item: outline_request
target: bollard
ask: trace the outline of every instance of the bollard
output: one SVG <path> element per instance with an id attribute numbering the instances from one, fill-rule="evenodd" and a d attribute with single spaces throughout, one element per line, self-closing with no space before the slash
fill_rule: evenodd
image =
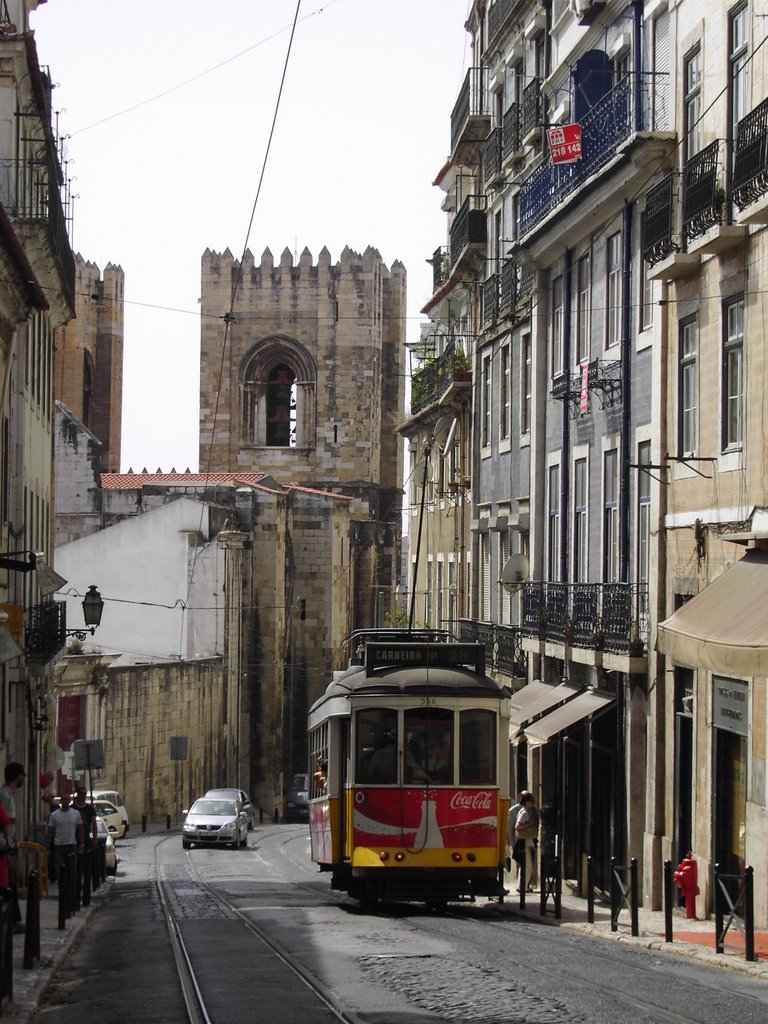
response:
<path id="1" fill-rule="evenodd" d="M 665 931 L 665 942 L 673 942 L 673 899 L 672 862 L 669 860 L 665 860 L 663 868 L 663 888 Z"/>
<path id="2" fill-rule="evenodd" d="M 277 808 L 275 808 L 273 814 L 273 824 L 278 824 L 279 822 L 279 812 Z"/>
<path id="3" fill-rule="evenodd" d="M 639 912 L 638 903 L 639 899 L 638 886 L 638 865 L 637 858 L 632 857 L 630 863 L 630 886 L 631 884 L 630 901 L 631 935 L 635 937 L 639 936 Z"/>
<path id="4" fill-rule="evenodd" d="M 10 891 L 0 897 L 0 1005 L 3 996 L 13 997 L 13 962 L 12 957 L 13 911 L 11 901 Z"/>
<path id="5" fill-rule="evenodd" d="M 745 869 L 744 888 L 744 917 L 745 939 L 745 957 L 747 961 L 755 961 L 756 959 L 754 948 L 754 935 L 753 878 L 753 867 L 748 865 Z"/>
<path id="6" fill-rule="evenodd" d="M 259 807 L 259 824 L 263 824 L 264 818 L 264 813 L 263 808 Z"/>
<path id="7" fill-rule="evenodd" d="M 171 816 L 167 814 L 166 819 L 166 829 L 169 830 L 171 829 Z"/>
<path id="8" fill-rule="evenodd" d="M 147 817 L 145 813 L 142 817 L 141 822 L 142 833 L 146 833 L 147 829 Z"/>
<path id="9" fill-rule="evenodd" d="M 27 897 L 23 963 L 23 968 L 27 970 L 34 968 L 34 960 L 40 958 L 40 893 L 39 878 L 37 872 L 33 870 L 29 874 L 27 882 Z"/>
<path id="10" fill-rule="evenodd" d="M 527 855 L 524 850 L 522 859 L 519 863 L 518 884 L 520 900 L 520 909 L 524 910 L 526 906 L 526 891 L 527 887 L 526 870 Z"/>
<path id="11" fill-rule="evenodd" d="M 714 867 L 714 892 L 715 914 L 715 943 L 716 953 L 721 954 L 724 952 L 724 946 L 722 941 L 723 931 L 723 912 L 720 876 L 720 866 L 717 862 Z"/>
<path id="12" fill-rule="evenodd" d="M 594 869 L 591 855 L 587 859 L 587 917 L 588 923 L 593 924 L 595 919 L 594 910 Z"/>
<path id="13" fill-rule="evenodd" d="M 83 907 L 89 907 L 91 902 L 92 880 L 93 854 L 92 845 L 89 845 L 84 851 L 82 855 L 82 868 L 81 877 L 82 893 L 81 902 Z"/>
<path id="14" fill-rule="evenodd" d="M 65 859 L 63 859 L 57 872 L 58 898 L 58 930 L 64 930 L 66 926 L 67 908 L 68 878 L 68 867 Z"/>
<path id="15" fill-rule="evenodd" d="M 106 880 L 106 846 L 100 846 L 98 853 L 98 862 L 100 882 L 105 884 Z"/>
<path id="16" fill-rule="evenodd" d="M 66 858 L 68 866 L 67 908 L 67 917 L 71 917 L 75 913 L 78 908 L 76 903 L 77 881 L 77 857 L 75 853 L 69 853 Z"/>
<path id="17" fill-rule="evenodd" d="M 616 875 L 617 866 L 616 859 L 612 857 L 610 861 L 611 869 L 611 931 L 615 933 L 618 929 L 618 915 L 620 911 L 620 900 L 617 873 Z"/>

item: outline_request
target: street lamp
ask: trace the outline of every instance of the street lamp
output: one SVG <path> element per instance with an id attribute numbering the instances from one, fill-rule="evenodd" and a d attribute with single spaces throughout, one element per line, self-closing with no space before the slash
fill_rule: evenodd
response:
<path id="1" fill-rule="evenodd" d="M 66 630 L 66 637 L 72 636 L 81 641 L 85 640 L 87 635 L 94 635 L 96 628 L 100 625 L 104 604 L 103 600 L 95 585 L 90 585 L 82 603 L 85 628 Z"/>

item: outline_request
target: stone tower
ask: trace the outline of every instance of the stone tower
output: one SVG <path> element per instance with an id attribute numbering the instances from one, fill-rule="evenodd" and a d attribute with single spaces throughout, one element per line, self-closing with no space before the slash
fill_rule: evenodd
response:
<path id="1" fill-rule="evenodd" d="M 98 267 L 78 254 L 75 258 L 75 300 L 76 318 L 57 331 L 55 353 L 55 397 L 99 439 L 101 445 L 98 469 L 102 472 L 120 472 L 124 326 L 124 273 L 120 266 L 107 264 L 102 278 Z"/>
<path id="2" fill-rule="evenodd" d="M 406 270 L 397 260 L 388 270 L 376 249 L 368 248 L 361 256 L 346 247 L 335 265 L 325 247 L 315 263 L 306 248 L 296 264 L 287 248 L 276 265 L 268 248 L 257 265 L 247 250 L 241 263 L 229 253 L 205 252 L 202 259 L 200 419 L 200 471 L 266 472 L 298 484 L 347 495 L 351 500 L 355 572 L 351 602 L 351 626 L 368 627 L 380 624 L 383 613 L 393 606 L 398 577 L 402 495 L 402 449 L 395 425 L 403 418 Z"/>

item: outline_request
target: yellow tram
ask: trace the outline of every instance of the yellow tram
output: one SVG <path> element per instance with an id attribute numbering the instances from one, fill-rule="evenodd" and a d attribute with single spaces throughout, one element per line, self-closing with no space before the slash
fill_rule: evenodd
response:
<path id="1" fill-rule="evenodd" d="M 310 822 L 312 857 L 322 870 L 332 872 L 332 888 L 345 891 L 368 909 L 383 901 L 421 901 L 440 909 L 448 902 L 501 894 L 506 846 L 506 819 L 509 806 L 509 690 L 485 673 L 485 652 L 482 644 L 456 643 L 445 631 L 369 630 L 352 634 L 348 669 L 337 675 L 309 712 L 310 774 Z"/>

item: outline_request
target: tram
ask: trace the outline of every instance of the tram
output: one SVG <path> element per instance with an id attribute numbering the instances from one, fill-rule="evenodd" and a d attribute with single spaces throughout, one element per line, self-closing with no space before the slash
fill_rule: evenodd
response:
<path id="1" fill-rule="evenodd" d="M 311 852 L 321 871 L 332 872 L 331 887 L 347 893 L 369 911 L 380 901 L 422 901 L 434 909 L 443 909 L 447 903 L 501 895 L 506 844 L 506 822 L 509 805 L 509 690 L 486 673 L 484 645 L 456 642 L 445 630 L 359 630 L 349 638 L 351 654 L 347 670 L 337 674 L 309 713 Z"/>

